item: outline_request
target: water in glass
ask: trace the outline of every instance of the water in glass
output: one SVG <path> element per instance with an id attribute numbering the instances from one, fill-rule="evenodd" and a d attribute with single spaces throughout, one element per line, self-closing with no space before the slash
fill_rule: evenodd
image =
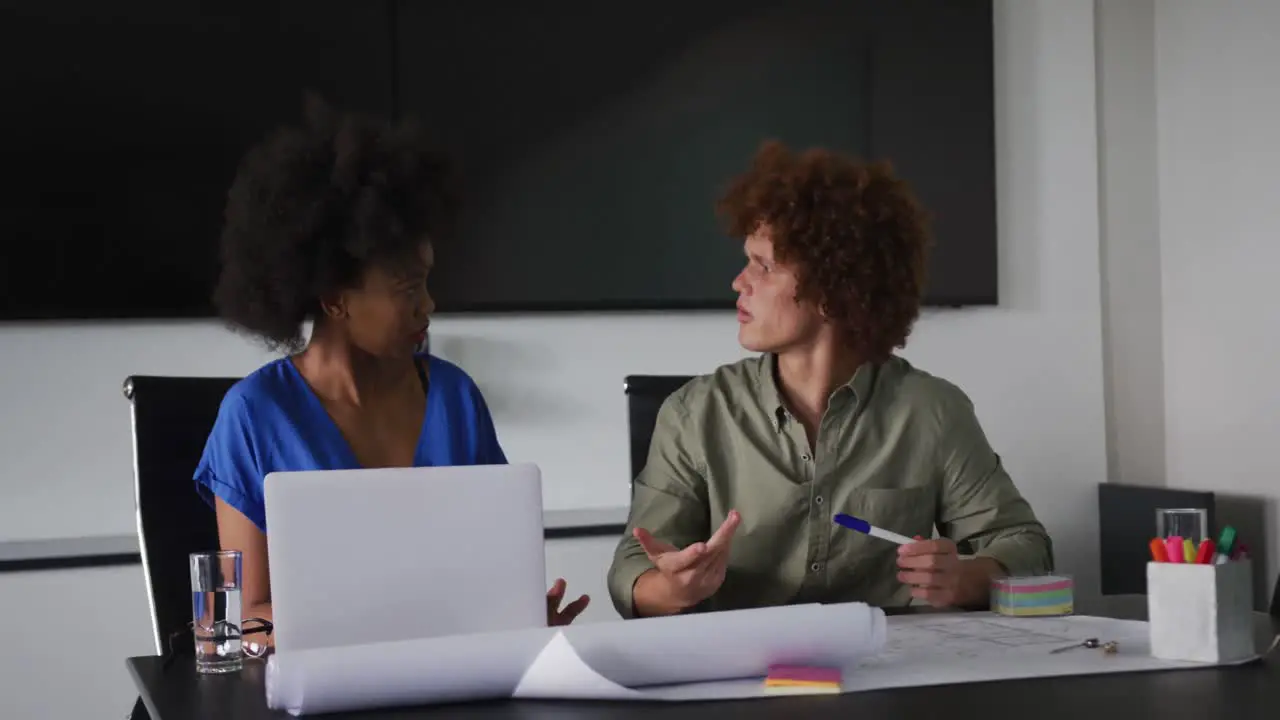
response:
<path id="1" fill-rule="evenodd" d="M 202 673 L 228 673 L 240 670 L 243 662 L 242 634 L 241 581 L 242 559 L 238 551 L 191 554 L 192 626 L 195 653 L 196 671 Z"/>
<path id="2" fill-rule="evenodd" d="M 193 607 L 195 655 L 198 672 L 211 673 L 235 672 L 241 669 L 243 658 L 241 634 L 241 612 L 240 589 L 206 591 L 193 591 Z"/>

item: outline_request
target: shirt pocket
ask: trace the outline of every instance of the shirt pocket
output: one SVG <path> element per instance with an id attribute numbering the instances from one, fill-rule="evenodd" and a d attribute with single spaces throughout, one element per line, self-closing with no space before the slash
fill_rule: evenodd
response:
<path id="1" fill-rule="evenodd" d="M 837 507 L 836 512 L 844 512 L 864 520 L 877 527 L 910 537 L 917 535 L 928 537 L 932 534 L 936 513 L 936 506 L 933 488 L 925 487 L 908 488 L 859 488 L 852 490 L 844 505 L 847 509 Z"/>
<path id="2" fill-rule="evenodd" d="M 920 536 L 927 539 L 932 536 L 936 514 L 936 496 L 932 487 L 910 488 L 855 488 L 833 509 L 833 513 L 845 513 L 863 520 L 876 527 L 910 537 Z M 867 573 L 867 582 L 873 584 L 896 582 L 896 561 L 898 544 L 833 524 L 834 532 L 830 565 L 841 573 L 858 572 Z"/>

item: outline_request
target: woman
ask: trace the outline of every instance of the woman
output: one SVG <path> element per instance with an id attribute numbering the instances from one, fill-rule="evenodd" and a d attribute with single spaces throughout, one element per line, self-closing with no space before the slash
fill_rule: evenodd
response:
<path id="1" fill-rule="evenodd" d="M 242 616 L 272 619 L 262 479 L 272 471 L 507 463 L 485 402 L 473 380 L 454 364 L 419 352 L 434 305 L 426 286 L 433 263 L 432 240 L 447 231 L 452 204 L 444 159 L 430 150 L 412 127 L 391 125 L 358 115 L 340 115 L 312 100 L 303 127 L 282 130 L 248 153 L 230 190 L 221 244 L 223 268 L 214 297 L 226 321 L 287 353 L 243 379 L 226 395 L 194 477 L 200 492 L 216 509 L 220 546 L 243 552 Z M 587 606 L 586 595 L 561 608 L 566 583 L 559 579 L 547 593 L 549 625 L 569 624 Z M 312 324 L 309 341 L 303 341 L 303 325 Z"/>

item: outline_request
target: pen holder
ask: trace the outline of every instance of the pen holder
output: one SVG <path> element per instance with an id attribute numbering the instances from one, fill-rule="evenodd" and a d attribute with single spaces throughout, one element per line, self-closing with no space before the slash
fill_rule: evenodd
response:
<path id="1" fill-rule="evenodd" d="M 1147 563 L 1148 611 L 1151 653 L 1154 657 L 1170 660 L 1220 663 L 1246 659 L 1256 654 L 1253 639 L 1251 564 L 1245 560 L 1221 564 Z"/>

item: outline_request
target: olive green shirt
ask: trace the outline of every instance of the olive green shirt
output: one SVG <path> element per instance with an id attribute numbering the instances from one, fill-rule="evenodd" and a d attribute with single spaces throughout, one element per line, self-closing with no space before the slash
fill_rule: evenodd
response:
<path id="1" fill-rule="evenodd" d="M 957 386 L 913 367 L 901 357 L 861 367 L 849 382 L 832 393 L 811 452 L 804 428 L 786 409 L 775 380 L 776 356 L 766 355 L 722 367 L 712 374 L 697 377 L 667 398 L 659 412 L 645 468 L 634 481 L 628 528 L 615 553 L 608 577 L 610 595 L 622 618 L 635 617 L 632 589 L 639 575 L 653 567 L 630 530 L 642 526 L 656 538 L 681 548 L 707 539 L 734 508 L 742 519 L 733 537 L 726 577 L 719 591 L 693 610 L 722 610 L 794 603 L 860 601 L 883 607 L 909 604 L 910 589 L 897 580 L 897 545 L 838 526 L 831 518 L 842 511 L 902 535 L 932 537 L 934 530 L 956 542 L 961 553 L 993 558 L 1011 574 L 1049 573 L 1053 564 L 1051 539 L 1011 480 L 983 433 L 969 399 Z"/>

